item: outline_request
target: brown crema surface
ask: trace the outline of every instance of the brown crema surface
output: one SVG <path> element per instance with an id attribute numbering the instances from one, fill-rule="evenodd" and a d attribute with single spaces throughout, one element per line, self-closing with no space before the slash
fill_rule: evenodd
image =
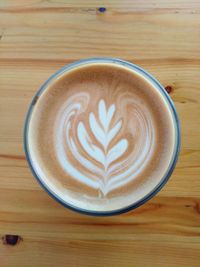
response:
<path id="1" fill-rule="evenodd" d="M 40 96 L 35 104 L 31 115 L 28 134 L 29 150 L 32 160 L 33 167 L 40 178 L 49 190 L 65 202 L 83 209 L 101 211 L 108 211 L 126 207 L 137 202 L 152 191 L 160 182 L 166 173 L 171 161 L 174 149 L 174 128 L 172 114 L 161 92 L 139 74 L 123 66 L 113 64 L 97 63 L 81 66 L 67 72 L 49 84 Z"/>

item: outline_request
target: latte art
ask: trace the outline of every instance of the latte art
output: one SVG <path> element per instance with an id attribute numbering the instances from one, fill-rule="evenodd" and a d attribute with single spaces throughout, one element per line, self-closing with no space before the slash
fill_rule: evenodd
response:
<path id="1" fill-rule="evenodd" d="M 175 128 L 171 109 L 160 91 L 139 73 L 126 67 L 111 63 L 99 64 L 98 63 L 82 65 L 64 72 L 47 84 L 34 103 L 29 120 L 29 127 L 27 135 L 27 144 L 32 169 L 45 188 L 62 203 L 88 211 L 106 212 L 119 210 L 139 202 L 157 188 L 168 171 L 174 154 L 175 140 Z"/>
<path id="2" fill-rule="evenodd" d="M 125 185 L 136 177 L 148 160 L 151 156 L 154 134 L 151 119 L 150 117 L 148 121 L 147 115 L 134 101 L 127 98 L 123 99 L 123 109 L 126 105 L 130 106 L 130 115 L 126 114 L 126 117 L 122 118 L 117 113 L 117 109 L 115 103 L 107 107 L 104 99 L 99 100 L 98 105 L 98 111 L 95 115 L 92 111 L 84 117 L 88 122 L 87 129 L 83 121 L 79 119 L 79 115 L 85 112 L 91 100 L 90 94 L 84 93 L 80 93 L 69 98 L 62 108 L 56 119 L 54 144 L 58 160 L 63 169 L 76 180 L 88 186 L 99 190 L 101 197 L 105 197 L 108 192 Z M 134 142 L 131 147 L 127 138 L 123 138 L 123 132 L 129 132 Z M 123 121 L 128 119 L 130 124 L 128 129 L 124 129 Z M 77 169 L 76 164 L 77 160 L 80 164 L 81 168 Z M 131 115 L 134 119 L 133 123 L 131 120 Z M 125 153 L 129 148 L 129 152 Z"/>

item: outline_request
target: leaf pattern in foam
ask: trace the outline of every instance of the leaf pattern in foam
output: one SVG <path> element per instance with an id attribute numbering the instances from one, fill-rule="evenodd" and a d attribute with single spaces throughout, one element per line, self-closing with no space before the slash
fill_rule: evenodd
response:
<path id="1" fill-rule="evenodd" d="M 114 126 L 110 131 L 105 132 L 100 126 L 95 117 L 94 113 L 90 113 L 89 119 L 90 127 L 93 133 L 97 140 L 101 143 L 105 150 L 106 148 L 107 150 L 108 145 L 117 134 L 119 131 L 122 125 L 122 121 L 121 120 L 117 123 Z M 108 116 L 104 118 L 107 119 L 108 119 L 109 123 L 104 123 L 104 126 L 107 127 L 106 125 L 109 125 L 110 122 L 114 113 L 115 107 L 113 104 L 109 109 L 108 114 Z M 105 110 L 103 109 L 103 114 Z M 103 103 L 102 106 L 105 106 Z M 104 104 L 104 101 L 103 102 Z M 100 104 L 99 105 L 100 107 Z"/>
<path id="2" fill-rule="evenodd" d="M 124 154 L 128 147 L 128 142 L 126 139 L 122 139 L 116 144 L 108 150 L 108 146 L 119 132 L 122 126 L 122 120 L 119 120 L 110 130 L 110 123 L 114 114 L 115 110 L 115 106 L 114 104 L 110 106 L 107 113 L 104 100 L 99 101 L 99 123 L 93 112 L 90 113 L 89 118 L 89 123 L 91 131 L 96 139 L 102 146 L 104 148 L 101 148 L 93 144 L 88 133 L 87 132 L 83 122 L 79 122 L 77 130 L 78 134 L 78 138 L 82 146 L 85 151 L 89 156 L 102 164 L 104 168 L 103 171 L 106 178 L 108 178 L 110 164 L 119 158 Z M 88 161 L 84 161 L 84 165 L 86 165 L 91 172 L 91 166 Z M 105 190 L 102 187 L 101 190 Z"/>
<path id="3" fill-rule="evenodd" d="M 99 108 L 99 115 L 100 121 L 105 131 L 107 132 L 111 121 L 115 111 L 115 106 L 114 104 L 109 107 L 111 108 L 109 108 L 107 113 L 106 108 L 105 102 L 104 100 L 100 100 L 98 108 Z"/>
<path id="4" fill-rule="evenodd" d="M 98 174 L 102 176 L 103 174 L 102 170 L 87 159 L 82 156 L 79 152 L 75 143 L 71 137 L 70 139 L 69 144 L 73 155 L 77 160 L 78 158 L 78 160 L 82 166 L 86 168 L 94 174 L 92 175 L 96 177 L 96 174 Z"/>
<path id="5" fill-rule="evenodd" d="M 128 141 L 125 139 L 120 140 L 115 146 L 114 146 L 110 149 L 107 155 L 106 160 L 106 165 L 108 166 L 113 162 L 119 158 L 124 154 L 128 147 Z"/>
<path id="6" fill-rule="evenodd" d="M 87 132 L 83 123 L 81 121 L 78 125 L 78 138 L 82 146 L 86 152 L 88 154 L 94 159 L 99 162 L 103 164 L 105 167 L 105 156 L 101 149 L 94 145 L 91 140 L 87 133 Z"/>
<path id="7" fill-rule="evenodd" d="M 122 125 L 122 121 L 120 120 L 119 122 L 115 124 L 115 125 L 108 133 L 106 139 L 106 148 L 112 140 L 118 133 Z"/>
<path id="8" fill-rule="evenodd" d="M 89 118 L 90 127 L 92 131 L 92 132 L 96 138 L 103 146 L 104 148 L 106 140 L 106 135 L 105 133 L 100 126 L 95 117 L 93 113 L 90 113 Z"/>

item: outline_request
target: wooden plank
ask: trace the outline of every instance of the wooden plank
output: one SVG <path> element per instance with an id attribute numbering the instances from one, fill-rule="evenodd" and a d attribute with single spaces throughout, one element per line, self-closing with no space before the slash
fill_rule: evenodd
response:
<path id="1" fill-rule="evenodd" d="M 171 9 L 175 9 L 178 11 L 184 10 L 187 12 L 191 10 L 196 10 L 196 11 L 200 9 L 200 4 L 198 0 L 186 1 L 188 0 L 158 0 L 160 1 L 152 0 L 122 0 L 124 1 L 118 0 L 113 1 L 111 0 L 103 0 L 100 2 L 97 0 L 87 0 L 83 1 L 77 0 L 69 0 L 67 1 L 61 0 L 41 1 L 31 0 L 9 0 L 1 2 L 0 7 L 4 10 L 15 11 L 31 9 L 34 10 L 34 9 L 45 8 L 51 9 L 55 8 L 59 10 L 63 8 L 81 8 L 79 7 L 91 9 L 92 8 L 105 7 L 109 9 L 116 9 L 132 11 L 133 10 L 139 11 L 144 10 L 144 11 L 153 9 L 154 11 L 156 10 L 165 9 L 165 12 Z"/>
<path id="2" fill-rule="evenodd" d="M 200 23 L 198 14 L 177 14 L 163 13 L 159 14 L 121 13 L 90 14 L 89 12 L 79 13 L 67 11 L 57 14 L 55 9 L 55 12 L 39 13 L 26 12 L 24 13 L 2 13 L 0 17 L 1 33 L 1 49 L 0 47 L 1 58 L 52 59 L 63 59 L 72 60 L 86 57 L 103 56 L 122 57 L 126 59 L 147 59 L 160 60 L 168 58 L 183 59 L 198 59 L 200 52 Z"/>
<path id="3" fill-rule="evenodd" d="M 181 242 L 165 242 L 164 244 L 161 242 L 141 242 L 137 240 L 129 242 L 130 241 L 117 241 L 119 242 L 111 241 L 86 241 L 80 240 L 65 242 L 61 240 L 49 241 L 44 240 L 38 241 L 29 237 L 26 242 L 22 242 L 18 247 L 8 248 L 4 247 L 2 252 L 4 253 L 5 257 L 3 257 L 3 266 L 7 267 L 14 266 L 61 266 L 72 266 L 70 267 L 85 266 L 89 267 L 112 266 L 118 267 L 125 266 L 129 267 L 136 266 L 155 266 L 157 267 L 162 266 L 166 267 L 177 266 L 188 266 L 199 267 L 199 258 L 197 255 L 199 251 L 197 244 L 192 243 L 191 245 Z M 20 265 L 13 265 L 14 262 L 16 262 Z"/>

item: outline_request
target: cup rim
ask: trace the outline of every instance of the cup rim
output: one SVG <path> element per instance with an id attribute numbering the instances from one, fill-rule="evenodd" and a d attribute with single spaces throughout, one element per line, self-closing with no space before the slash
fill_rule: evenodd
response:
<path id="1" fill-rule="evenodd" d="M 148 72 L 139 66 L 127 61 L 118 58 L 104 57 L 97 57 L 91 58 L 82 59 L 66 65 L 54 73 L 46 80 L 33 97 L 28 110 L 25 121 L 24 128 L 24 134 L 23 139 L 25 155 L 30 169 L 33 175 L 45 191 L 54 199 L 65 207 L 69 209 L 86 215 L 101 216 L 107 216 L 118 215 L 127 212 L 136 208 L 144 204 L 159 192 L 169 179 L 174 169 L 177 162 L 180 151 L 181 136 L 180 131 L 180 125 L 176 109 L 174 104 L 170 97 L 164 88 L 157 79 Z M 170 108 L 173 119 L 175 132 L 175 141 L 173 154 L 168 168 L 165 174 L 157 185 L 148 194 L 138 201 L 125 207 L 119 209 L 108 211 L 99 211 L 83 209 L 71 204 L 66 202 L 59 196 L 54 193 L 51 189 L 47 187 L 43 181 L 35 171 L 31 162 L 31 154 L 29 150 L 28 143 L 28 138 L 29 124 L 34 106 L 38 98 L 46 88 L 49 84 L 66 72 L 77 67 L 93 63 L 108 63 L 120 65 L 137 72 L 147 79 L 150 83 L 160 91 L 167 104 Z"/>

